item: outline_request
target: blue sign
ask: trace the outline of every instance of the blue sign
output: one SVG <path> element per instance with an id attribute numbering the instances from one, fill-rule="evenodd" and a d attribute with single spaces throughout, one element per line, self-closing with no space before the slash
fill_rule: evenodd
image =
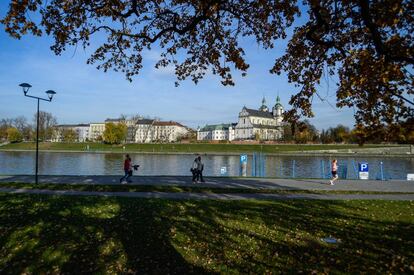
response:
<path id="1" fill-rule="evenodd" d="M 240 163 L 247 163 L 247 156 L 245 153 L 244 155 L 240 155 Z"/>
<path id="2" fill-rule="evenodd" d="M 369 171 L 368 164 L 369 163 L 358 163 L 359 172 L 367 172 Z"/>

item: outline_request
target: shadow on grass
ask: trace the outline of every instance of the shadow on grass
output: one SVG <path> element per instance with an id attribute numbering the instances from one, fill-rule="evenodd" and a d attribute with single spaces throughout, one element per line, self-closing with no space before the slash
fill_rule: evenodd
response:
<path id="1" fill-rule="evenodd" d="M 145 200 L 120 198 L 84 197 L 69 197 L 7 194 L 0 197 L 0 273 L 11 274 L 52 272 L 59 273 L 154 273 L 158 274 L 219 273 L 313 272 L 376 272 L 381 273 L 409 272 L 414 253 L 413 232 L 413 202 L 360 201 L 201 201 Z M 332 236 L 340 239 L 340 244 L 328 245 L 321 242 L 319 238 Z"/>

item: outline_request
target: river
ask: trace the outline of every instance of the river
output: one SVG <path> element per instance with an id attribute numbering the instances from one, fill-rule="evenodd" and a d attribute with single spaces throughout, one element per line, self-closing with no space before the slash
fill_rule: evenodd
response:
<path id="1" fill-rule="evenodd" d="M 111 153 L 83 153 L 61 152 L 39 152 L 39 175 L 122 175 L 123 155 Z M 301 178 L 320 178 L 329 176 L 331 158 L 327 156 L 264 156 L 263 160 L 257 155 L 255 165 L 252 165 L 253 157 L 249 154 L 247 162 L 247 176 L 279 177 L 288 178 L 292 177 Z M 352 157 L 338 157 L 339 169 L 339 175 L 343 178 L 356 178 L 357 174 L 358 163 L 365 162 L 369 164 L 369 179 L 383 178 L 388 179 L 406 179 L 407 173 L 414 173 L 414 158 L 396 157 L 383 157 L 354 156 Z M 141 175 L 190 175 L 190 168 L 195 156 L 186 154 L 130 154 L 134 164 L 139 164 L 140 168 L 136 174 Z M 35 157 L 35 152 L 0 152 L 0 175 L 26 175 L 34 173 Z M 205 165 L 204 176 L 240 176 L 240 157 L 232 155 L 201 155 Z"/>

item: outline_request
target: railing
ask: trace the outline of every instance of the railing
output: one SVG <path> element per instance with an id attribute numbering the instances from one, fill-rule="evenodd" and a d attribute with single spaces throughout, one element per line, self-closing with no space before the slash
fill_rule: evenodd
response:
<path id="1" fill-rule="evenodd" d="M 262 153 L 254 153 L 249 156 L 248 162 L 250 162 L 251 176 L 254 177 L 267 177 L 266 168 L 272 170 L 271 177 L 275 174 L 277 178 L 306 178 L 306 176 L 300 175 L 297 173 L 298 167 L 298 163 L 296 159 L 291 160 L 288 164 L 281 161 L 280 164 L 272 167 L 266 167 L 266 155 Z M 338 168 L 337 172 L 340 179 L 359 179 L 358 161 L 354 159 L 352 160 L 338 160 Z M 369 162 L 370 168 L 369 179 L 374 180 L 380 180 L 385 181 L 391 179 L 390 173 L 388 173 L 383 161 L 377 162 Z M 331 178 L 332 165 L 331 161 L 320 160 L 319 171 L 319 177 L 322 179 L 327 179 Z M 363 162 L 360 159 L 359 162 Z"/>

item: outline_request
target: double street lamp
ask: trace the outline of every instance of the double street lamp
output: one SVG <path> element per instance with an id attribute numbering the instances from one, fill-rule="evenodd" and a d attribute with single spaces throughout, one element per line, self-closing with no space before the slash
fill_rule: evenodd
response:
<path id="1" fill-rule="evenodd" d="M 45 91 L 46 95 L 47 93 L 48 99 L 29 95 L 27 94 L 29 90 L 32 86 L 27 83 L 23 83 L 18 86 L 22 87 L 24 94 L 24 96 L 32 98 L 37 99 L 37 115 L 36 136 L 36 151 L 35 172 L 35 183 L 38 184 L 38 154 L 39 134 L 39 106 L 40 100 L 51 102 L 53 97 L 56 93 L 55 91 L 51 90 Z"/>

